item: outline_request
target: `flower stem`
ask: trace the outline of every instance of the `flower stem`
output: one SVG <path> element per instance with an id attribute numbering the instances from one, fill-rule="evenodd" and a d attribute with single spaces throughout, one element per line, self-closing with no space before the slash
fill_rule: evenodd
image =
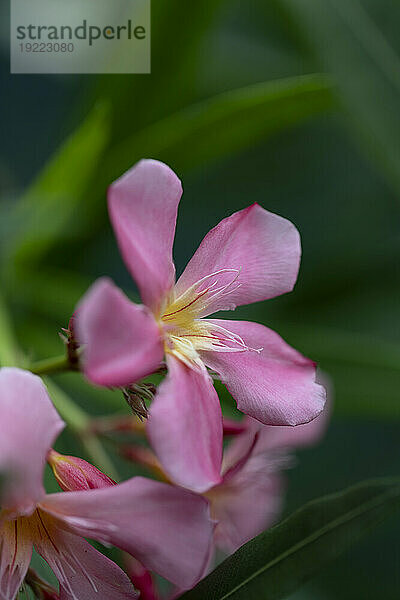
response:
<path id="1" fill-rule="evenodd" d="M 33 363 L 29 366 L 29 370 L 33 373 L 41 376 L 59 373 L 72 370 L 75 371 L 80 369 L 76 365 L 71 364 L 67 355 L 64 354 L 59 356 L 45 359 Z"/>
<path id="2" fill-rule="evenodd" d="M 10 317 L 5 303 L 2 297 L 0 295 L 0 333 L 1 331 L 0 340 L 0 366 L 15 366 L 20 364 L 23 360 L 22 353 L 19 352 L 18 345 L 14 333 Z"/>

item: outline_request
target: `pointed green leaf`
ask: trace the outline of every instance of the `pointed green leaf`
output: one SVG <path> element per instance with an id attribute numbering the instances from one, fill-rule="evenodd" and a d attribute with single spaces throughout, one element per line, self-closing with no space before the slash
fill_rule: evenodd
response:
<path id="1" fill-rule="evenodd" d="M 330 110 L 335 106 L 330 79 L 322 75 L 315 74 L 261 83 L 223 93 L 185 109 L 151 125 L 138 132 L 113 149 L 112 156 L 112 176 L 123 171 L 139 158 L 149 156 L 166 161 L 179 171 L 187 170 L 205 162 L 209 162 L 229 156 L 256 144 L 276 132 L 295 125 L 314 115 Z"/>
<path id="2" fill-rule="evenodd" d="M 103 105 L 96 107 L 78 129 L 64 143 L 21 199 L 12 218 L 14 225 L 14 236 L 9 243 L 9 255 L 18 262 L 26 262 L 31 263 L 40 259 L 60 236 L 74 237 L 74 226 L 79 226 L 79 211 L 84 209 L 85 192 L 97 168 L 108 137 L 107 112 Z"/>
<path id="3" fill-rule="evenodd" d="M 307 504 L 278 525 L 258 536 L 243 546 L 234 554 L 227 559 L 193 589 L 182 596 L 182 600 L 280 600 L 296 590 L 304 582 L 347 549 L 360 537 L 369 531 L 400 505 L 400 478 L 366 481 L 341 492 L 323 497 Z"/>

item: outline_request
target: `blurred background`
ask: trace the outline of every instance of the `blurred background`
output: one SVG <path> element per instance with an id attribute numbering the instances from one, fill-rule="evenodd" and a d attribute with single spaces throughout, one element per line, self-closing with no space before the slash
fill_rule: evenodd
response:
<path id="1" fill-rule="evenodd" d="M 400 466 L 399 438 L 400 428 L 400 113 L 400 4 L 395 0 L 251 0 L 198 0 L 188 5 L 181 0 L 152 0 L 152 75 L 120 76 L 10 76 L 9 71 L 7 2 L 1 4 L 0 86 L 1 90 L 0 203 L 1 292 L 10 306 L 21 347 L 32 360 L 62 353 L 58 331 L 66 325 L 77 301 L 96 276 L 107 274 L 134 296 L 135 291 L 121 259 L 106 214 L 106 186 L 141 157 L 156 157 L 168 163 L 183 180 L 184 194 L 179 213 L 175 251 L 178 274 L 206 232 L 223 217 L 254 202 L 293 221 L 302 234 L 303 258 L 298 283 L 292 294 L 238 310 L 233 317 L 260 321 L 277 330 L 289 343 L 317 361 L 330 378 L 334 395 L 334 411 L 329 431 L 320 446 L 300 452 L 297 466 L 288 475 L 287 514 L 308 500 L 368 478 L 398 474 Z M 293 596 L 293 600 L 400 598 L 400 523 L 397 517 L 382 526 Z M 55 378 L 62 389 L 91 413 L 126 412 L 120 396 L 88 387 L 78 375 L 68 374 Z M 73 438 L 65 434 L 59 449 L 83 453 Z"/>

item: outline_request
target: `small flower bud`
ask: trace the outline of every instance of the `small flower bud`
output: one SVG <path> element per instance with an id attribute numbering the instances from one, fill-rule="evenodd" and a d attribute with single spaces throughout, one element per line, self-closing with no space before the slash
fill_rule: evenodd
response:
<path id="1" fill-rule="evenodd" d="M 64 456 L 53 450 L 50 450 L 47 460 L 52 469 L 58 483 L 63 491 L 76 491 L 109 487 L 117 483 L 88 462 L 80 458 L 72 456 Z"/>
<path id="2" fill-rule="evenodd" d="M 138 384 L 132 384 L 122 389 L 123 394 L 125 399 L 135 415 L 139 417 L 139 419 L 148 419 L 148 410 L 146 405 L 146 401 L 151 401 L 156 393 L 156 387 L 150 383 L 140 383 Z"/>

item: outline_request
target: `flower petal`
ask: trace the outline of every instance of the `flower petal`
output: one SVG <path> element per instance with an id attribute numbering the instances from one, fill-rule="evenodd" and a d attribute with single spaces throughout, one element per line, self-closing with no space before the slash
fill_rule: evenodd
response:
<path id="1" fill-rule="evenodd" d="M 41 379 L 29 372 L 15 368 L 2 368 L 0 372 L 0 472 L 6 477 L 0 497 L 0 505 L 17 515 L 30 514 L 45 492 L 43 487 L 42 480 L 47 454 L 53 443 L 64 426 L 49 397 L 46 389 Z"/>
<path id="2" fill-rule="evenodd" d="M 260 471 L 254 472 L 246 466 L 234 479 L 215 488 L 209 493 L 212 509 L 212 515 L 218 522 L 215 533 L 215 542 L 217 546 L 227 553 L 231 553 L 248 541 L 263 531 L 275 521 L 279 515 L 282 505 L 282 494 L 283 482 L 278 475 Z"/>
<path id="3" fill-rule="evenodd" d="M 123 559 L 124 567 L 130 579 L 138 591 L 140 591 L 140 600 L 159 600 L 156 585 L 150 572 L 135 558 L 125 553 Z"/>
<path id="4" fill-rule="evenodd" d="M 51 567 L 60 584 L 60 600 L 99 600 L 100 598 L 114 600 L 136 600 L 139 595 L 135 591 L 127 575 L 113 562 L 94 548 L 84 539 L 62 528 L 57 520 L 43 511 L 39 511 L 38 534 L 35 538 L 35 548 Z"/>
<path id="5" fill-rule="evenodd" d="M 142 160 L 111 185 L 108 196 L 110 216 L 122 255 L 126 265 L 139 288 L 143 302 L 155 311 L 160 309 L 162 300 L 175 283 L 175 269 L 172 257 L 172 251 L 178 205 L 182 192 L 181 183 L 172 170 L 164 164 L 155 160 Z"/>
<path id="6" fill-rule="evenodd" d="M 174 482 L 196 492 L 203 492 L 219 482 L 221 478 L 222 444 L 223 435 L 221 410 L 218 397 L 211 380 L 206 371 L 193 370 L 171 355 L 167 355 L 168 375 L 159 388 L 150 410 L 150 414 L 147 424 L 147 431 L 152 445 L 164 469 Z"/>
<path id="7" fill-rule="evenodd" d="M 291 222 L 262 208 L 257 203 L 223 220 L 206 235 L 176 284 L 176 297 L 180 295 L 197 282 L 213 273 L 221 272 L 221 282 L 213 281 L 213 287 L 227 286 L 225 291 L 218 294 L 202 316 L 221 310 L 233 308 L 238 305 L 248 304 L 277 296 L 292 290 L 297 278 L 301 252 L 299 232 Z M 228 285 L 227 270 L 231 270 L 232 283 Z M 232 278 L 232 271 L 236 271 L 236 275 Z"/>
<path id="8" fill-rule="evenodd" d="M 96 281 L 86 294 L 78 306 L 76 320 L 78 339 L 85 345 L 84 368 L 86 376 L 94 383 L 106 386 L 123 386 L 142 378 L 151 373 L 158 367 L 163 357 L 163 348 L 159 329 L 151 313 L 145 306 L 132 303 L 112 281 L 105 277 Z"/>
<path id="9" fill-rule="evenodd" d="M 48 495 L 42 505 L 44 509 L 61 519 L 78 534 L 106 543 L 114 545 L 133 555 L 148 568 L 184 588 L 190 587 L 202 577 L 208 560 L 214 527 L 214 523 L 210 520 L 208 503 L 201 497 L 179 488 L 140 477 L 136 477 L 116 486 L 95 490 L 72 492 Z"/>
<path id="10" fill-rule="evenodd" d="M 234 438 L 224 452 L 223 463 L 223 474 L 234 468 L 244 460 L 249 453 L 253 456 L 264 453 L 268 453 L 272 456 L 297 448 L 311 446 L 318 443 L 326 431 L 331 413 L 331 404 L 329 394 L 324 408 L 318 416 L 310 422 L 293 427 L 289 426 L 275 426 L 265 425 L 251 417 L 247 417 L 240 422 L 245 429 Z"/>
<path id="11" fill-rule="evenodd" d="M 0 600 L 14 600 L 23 581 L 27 572 L 31 559 L 33 546 L 26 520 L 22 517 L 13 521 L 5 521 L 1 523 L 0 528 Z"/>
<path id="12" fill-rule="evenodd" d="M 242 337 L 248 348 L 262 349 L 262 352 L 252 351 L 234 352 L 230 353 L 202 352 L 204 362 L 218 373 L 232 395 L 236 399 L 239 409 L 246 414 L 255 418 L 265 424 L 278 425 L 297 425 L 311 421 L 322 411 L 325 403 L 325 389 L 315 382 L 315 364 L 292 348 L 275 332 L 260 324 L 241 321 L 211 320 L 218 325 L 224 325 L 227 330 Z"/>
<path id="13" fill-rule="evenodd" d="M 291 449 L 311 446 L 318 443 L 323 436 L 327 428 L 331 411 L 330 403 L 328 398 L 325 407 L 319 415 L 309 423 L 302 424 L 295 427 L 263 425 L 258 421 L 248 416 L 249 428 L 254 432 L 258 431 L 258 439 L 254 450 L 254 454 L 282 449 Z M 244 433 L 233 440 L 232 445 L 240 442 L 239 438 L 244 437 Z"/>

